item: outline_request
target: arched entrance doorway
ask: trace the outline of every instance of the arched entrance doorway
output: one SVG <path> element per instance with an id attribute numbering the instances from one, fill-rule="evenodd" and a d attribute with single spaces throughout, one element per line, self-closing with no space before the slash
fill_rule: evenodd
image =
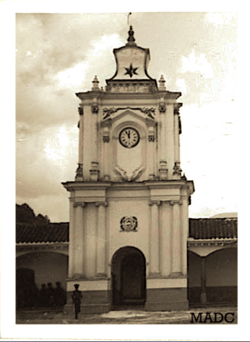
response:
<path id="1" fill-rule="evenodd" d="M 33 270 L 26 268 L 21 268 L 16 270 L 16 305 L 18 309 L 21 308 L 28 308 L 35 307 L 37 306 L 38 296 L 38 290 L 35 283 L 35 274 Z"/>
<path id="2" fill-rule="evenodd" d="M 111 271 L 112 277 L 112 304 L 114 309 L 120 306 L 133 305 L 133 306 L 144 305 L 146 298 L 146 293 L 145 258 L 142 252 L 138 249 L 134 247 L 127 246 L 119 249 L 113 256 L 112 261 L 112 267 Z"/>

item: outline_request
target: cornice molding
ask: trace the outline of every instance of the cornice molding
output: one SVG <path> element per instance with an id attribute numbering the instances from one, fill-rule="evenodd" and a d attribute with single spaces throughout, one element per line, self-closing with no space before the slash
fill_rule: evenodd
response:
<path id="1" fill-rule="evenodd" d="M 174 103 L 174 111 L 175 111 L 177 112 L 173 114 L 178 114 L 179 116 L 179 110 L 183 105 L 183 103 Z"/>
<path id="2" fill-rule="evenodd" d="M 141 99 L 141 100 L 146 99 L 150 99 L 159 100 L 163 99 L 165 101 L 169 100 L 172 101 L 171 104 L 176 104 L 175 100 L 176 100 L 182 95 L 181 92 L 160 91 L 143 93 L 115 93 L 103 91 L 88 91 L 86 92 L 80 92 L 75 94 L 77 97 L 83 101 L 89 100 L 91 101 L 95 98 L 98 100 L 102 100 L 104 101 L 109 100 L 113 101 L 114 100 Z M 128 82 L 132 82 L 129 79 Z M 88 104 L 87 102 L 84 104 Z"/>
<path id="3" fill-rule="evenodd" d="M 52 251 L 59 252 L 64 252 L 67 254 L 68 254 L 69 244 L 68 240 L 67 242 L 41 242 L 35 243 L 20 243 L 16 244 L 16 252 L 25 252 L 27 251 L 28 253 L 32 251 L 49 251 L 54 252 Z"/>
<path id="4" fill-rule="evenodd" d="M 190 247 L 200 247 L 205 246 L 207 247 L 212 246 L 216 246 L 220 247 L 227 246 L 229 245 L 233 247 L 237 247 L 237 243 L 238 239 L 236 238 L 222 238 L 204 239 L 198 239 L 188 238 L 187 242 L 187 246 Z"/>

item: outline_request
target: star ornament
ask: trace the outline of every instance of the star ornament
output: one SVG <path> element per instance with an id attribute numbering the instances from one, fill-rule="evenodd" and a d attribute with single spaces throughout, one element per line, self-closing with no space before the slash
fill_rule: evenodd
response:
<path id="1" fill-rule="evenodd" d="M 125 68 L 126 70 L 125 74 L 123 75 L 127 75 L 127 74 L 131 77 L 134 75 L 138 75 L 136 71 L 138 68 L 139 67 L 133 68 L 132 64 L 131 63 L 129 68 Z"/>

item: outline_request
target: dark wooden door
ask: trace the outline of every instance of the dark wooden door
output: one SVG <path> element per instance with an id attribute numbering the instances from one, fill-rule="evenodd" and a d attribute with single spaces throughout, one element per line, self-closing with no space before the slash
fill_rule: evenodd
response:
<path id="1" fill-rule="evenodd" d="M 126 256 L 123 260 L 121 264 L 121 298 L 122 304 L 141 304 L 145 302 L 145 265 L 144 258 L 138 253 L 131 253 Z"/>

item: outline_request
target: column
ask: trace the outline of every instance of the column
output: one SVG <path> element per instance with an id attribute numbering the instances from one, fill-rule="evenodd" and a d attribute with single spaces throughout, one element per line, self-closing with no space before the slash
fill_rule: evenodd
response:
<path id="1" fill-rule="evenodd" d="M 166 138 L 165 134 L 166 128 L 165 114 L 166 110 L 162 110 L 160 111 L 161 115 L 160 114 L 161 122 L 161 140 L 160 138 L 161 146 L 161 160 L 166 161 L 166 149 L 165 151 L 166 143 Z"/>
<path id="2" fill-rule="evenodd" d="M 78 145 L 79 149 L 78 154 L 78 167 L 76 171 L 76 181 L 83 181 L 83 142 L 83 108 L 79 106 L 78 110 L 80 118 L 78 125 L 79 131 L 79 140 Z"/>
<path id="3" fill-rule="evenodd" d="M 150 125 L 148 125 L 148 159 L 147 163 L 148 167 L 148 179 L 150 180 L 154 180 L 155 178 L 155 171 L 154 173 L 155 167 L 155 142 L 154 144 L 155 139 L 154 126 Z"/>
<path id="4" fill-rule="evenodd" d="M 103 164 L 104 168 L 103 173 L 104 171 L 104 175 L 103 177 L 104 181 L 110 181 L 109 169 L 109 165 L 108 150 L 110 138 L 110 133 L 111 119 L 109 119 L 103 123 Z"/>
<path id="5" fill-rule="evenodd" d="M 81 203 L 76 203 L 74 204 L 75 210 L 75 230 L 74 239 L 75 243 L 74 250 L 74 273 L 79 275 L 83 275 L 84 273 L 84 233 L 83 208 L 87 205 L 83 202 Z"/>
<path id="6" fill-rule="evenodd" d="M 106 246 L 106 212 L 107 202 L 96 202 L 96 205 L 98 209 L 97 216 L 97 256 L 96 271 L 96 275 L 99 276 L 106 276 Z"/>
<path id="7" fill-rule="evenodd" d="M 178 108 L 175 108 L 174 111 L 174 155 L 175 161 L 173 171 L 173 178 L 176 179 L 180 179 L 181 177 L 182 170 L 180 168 L 180 155 L 179 136 L 179 105 L 181 104 L 178 104 Z"/>
<path id="8" fill-rule="evenodd" d="M 98 181 L 99 173 L 98 153 L 98 118 L 99 106 L 96 98 L 93 99 L 93 103 L 91 106 L 91 110 L 94 117 L 92 119 L 92 128 L 93 136 L 92 143 L 93 143 L 92 147 L 92 151 L 91 155 L 92 155 L 90 175 L 90 180 L 93 181 Z"/>
<path id="9" fill-rule="evenodd" d="M 207 302 L 206 285 L 206 257 L 201 257 L 201 295 L 200 299 L 202 304 L 206 303 Z"/>
<path id="10" fill-rule="evenodd" d="M 183 203 L 180 201 L 170 201 L 171 205 L 173 205 L 173 230 L 172 251 L 172 270 L 171 275 L 176 276 L 182 275 L 181 262 L 181 243 L 182 243 L 181 239 L 180 218 L 180 205 Z"/>
<path id="11" fill-rule="evenodd" d="M 97 223 L 98 225 L 97 217 L 97 209 L 94 202 L 90 203 L 88 203 L 88 206 L 86 216 L 85 240 L 85 254 L 84 256 L 86 261 L 85 270 L 85 274 L 87 278 L 91 278 L 95 276 L 96 274 L 96 264 L 97 254 L 96 250 L 97 246 Z"/>
<path id="12" fill-rule="evenodd" d="M 162 224 L 161 245 L 161 272 L 162 276 L 169 276 L 171 272 L 171 252 L 172 230 L 172 207 L 171 207 L 169 202 L 163 202 L 162 207 Z"/>
<path id="13" fill-rule="evenodd" d="M 172 179 L 172 172 L 174 164 L 174 127 L 173 108 L 173 104 L 168 104 L 167 108 L 166 119 L 166 132 L 165 130 L 166 138 L 166 153 L 167 157 L 168 173 L 168 179 Z"/>
<path id="14" fill-rule="evenodd" d="M 151 225 L 150 229 L 151 229 L 150 239 L 149 244 L 150 242 L 150 273 L 153 274 L 159 274 L 160 272 L 159 257 L 159 228 L 159 215 L 158 208 L 161 203 L 160 201 L 150 201 L 149 204 L 152 208 L 151 209 Z"/>
<path id="15" fill-rule="evenodd" d="M 179 117 L 179 112 L 178 110 L 174 110 L 174 144 L 175 158 L 175 162 L 180 162 L 179 149 L 179 120 L 178 115 Z"/>
<path id="16" fill-rule="evenodd" d="M 74 247 L 75 241 L 74 237 L 75 237 L 74 215 L 74 204 L 73 199 L 70 199 L 69 218 L 70 216 L 69 231 L 69 254 L 68 273 L 68 277 L 71 278 L 73 277 L 74 273 L 74 263 L 75 265 L 74 258 L 74 252 L 75 248 Z"/>
<path id="17" fill-rule="evenodd" d="M 159 105 L 160 119 L 160 123 L 161 127 L 160 132 L 160 153 L 159 170 L 160 180 L 167 180 L 167 162 L 166 143 L 166 105 L 162 98 L 161 101 Z"/>
<path id="18" fill-rule="evenodd" d="M 182 228 L 181 226 L 182 238 L 182 273 L 185 277 L 187 274 L 187 243 L 189 226 L 188 207 L 188 197 L 186 196 L 187 197 L 183 197 L 182 201 L 183 203 L 181 209 L 181 220 Z"/>

